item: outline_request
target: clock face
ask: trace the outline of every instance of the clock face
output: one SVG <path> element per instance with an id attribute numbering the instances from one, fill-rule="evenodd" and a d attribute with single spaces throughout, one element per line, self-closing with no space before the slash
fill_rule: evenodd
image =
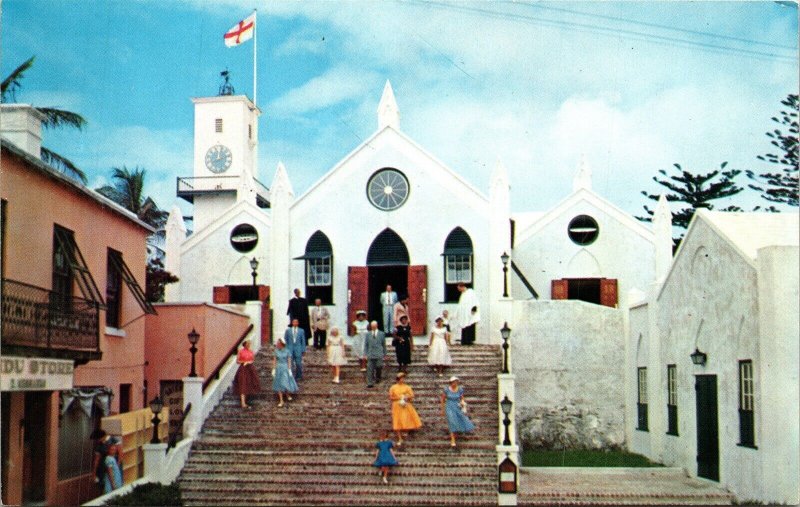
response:
<path id="1" fill-rule="evenodd" d="M 384 211 L 390 211 L 401 207 L 405 202 L 409 193 L 409 183 L 405 175 L 396 169 L 386 168 L 375 172 L 370 178 L 367 184 L 367 195 L 371 203 L 376 207 Z"/>
<path id="2" fill-rule="evenodd" d="M 232 161 L 232 154 L 229 148 L 220 144 L 218 144 L 211 147 L 207 152 L 205 158 L 205 164 L 209 170 L 215 173 L 222 173 L 226 171 L 230 168 Z"/>

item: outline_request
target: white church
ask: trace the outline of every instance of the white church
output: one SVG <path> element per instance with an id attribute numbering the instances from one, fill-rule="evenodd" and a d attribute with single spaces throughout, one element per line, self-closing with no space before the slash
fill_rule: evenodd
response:
<path id="1" fill-rule="evenodd" d="M 318 297 L 331 313 L 334 326 L 350 331 L 357 310 L 367 310 L 369 319 L 381 321 L 380 292 L 390 283 L 397 293 L 408 295 L 413 334 L 425 337 L 435 317 L 445 309 L 455 316 L 461 281 L 476 290 L 483 317 L 477 328 L 477 343 L 500 343 L 500 330 L 506 322 L 514 330 L 511 343 L 517 384 L 517 430 L 522 443 L 552 445 L 545 428 L 555 419 L 573 430 L 575 446 L 631 448 L 659 461 L 681 464 L 691 476 L 698 476 L 698 466 L 686 457 L 696 454 L 697 442 L 685 437 L 669 445 L 635 427 L 640 362 L 660 371 L 666 347 L 673 347 L 677 365 L 689 361 L 691 340 L 658 339 L 668 333 L 657 326 L 676 326 L 681 322 L 660 317 L 647 324 L 647 302 L 671 293 L 668 287 L 657 297 L 661 283 L 680 279 L 681 264 L 673 263 L 671 217 L 665 198 L 660 201 L 651 226 L 646 226 L 593 191 L 590 168 L 583 159 L 578 165 L 571 193 L 549 211 L 511 213 L 509 179 L 501 161 L 494 166 L 486 188 L 477 188 L 401 131 L 400 113 L 391 85 L 387 81 L 377 108 L 377 130 L 301 195 L 294 195 L 289 169 L 279 163 L 269 186 L 261 182 L 257 162 L 259 109 L 245 96 L 218 96 L 193 99 L 195 110 L 194 163 L 192 176 L 178 177 L 177 196 L 193 203 L 193 233 L 187 236 L 180 209 L 175 205 L 167 225 L 165 267 L 181 280 L 167 287 L 167 301 L 243 303 L 253 285 L 268 287 L 268 304 L 272 311 L 272 338 L 282 335 L 287 324 L 286 305 L 296 287 L 312 303 Z M 795 390 L 779 401 L 756 392 L 757 407 L 773 402 L 797 415 L 797 319 L 780 327 L 776 341 L 793 343 L 795 354 L 771 386 L 794 382 Z M 723 465 L 712 478 L 744 498 L 797 502 L 784 485 L 776 489 L 741 484 L 741 473 L 729 474 Z M 782 434 L 757 429 L 755 434 L 775 439 L 763 447 L 779 453 L 788 473 L 798 473 L 797 417 Z M 694 398 L 686 385 L 682 385 L 678 399 L 692 407 L 681 412 L 681 429 L 695 424 Z M 797 220 L 793 236 L 784 232 L 778 243 L 797 254 Z M 665 390 L 666 382 L 659 373 L 645 380 L 651 392 Z M 650 348 L 637 352 L 629 333 L 641 331 Z M 719 379 L 720 397 L 737 386 L 735 379 Z M 794 311 L 797 316 L 797 269 L 794 265 Z M 666 451 L 681 445 L 680 458 L 674 458 Z M 751 355 L 755 371 L 763 371 L 757 355 Z M 697 372 L 681 371 L 684 384 Z M 737 415 L 719 414 L 720 425 Z M 458 320 L 453 321 L 455 338 L 460 335 Z M 654 408 L 652 418 L 661 417 L 662 408 Z M 769 424 L 758 415 L 755 425 Z M 708 322 L 720 316 L 710 312 Z"/>

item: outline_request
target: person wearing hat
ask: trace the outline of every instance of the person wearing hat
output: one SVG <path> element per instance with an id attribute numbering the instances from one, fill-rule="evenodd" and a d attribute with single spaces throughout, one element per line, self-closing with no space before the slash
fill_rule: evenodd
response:
<path id="1" fill-rule="evenodd" d="M 352 350 L 354 355 L 358 360 L 360 364 L 360 372 L 366 372 L 366 357 L 364 354 L 364 344 L 369 328 L 369 323 L 367 320 L 367 313 L 363 310 L 358 310 L 356 313 L 356 319 L 352 324 L 354 330 L 352 346 Z"/>
<path id="2" fill-rule="evenodd" d="M 411 328 L 406 315 L 401 315 L 398 321 L 392 341 L 392 345 L 396 348 L 395 349 L 398 366 L 399 371 L 407 371 L 407 367 L 411 362 L 411 354 L 413 350 L 413 339 L 411 335 Z"/>
<path id="3" fill-rule="evenodd" d="M 449 380 L 449 386 L 445 388 L 441 398 L 442 406 L 442 412 L 446 417 L 450 434 L 451 448 L 456 448 L 456 434 L 461 433 L 470 433 L 476 428 L 466 414 L 466 403 L 464 399 L 464 390 L 458 377 L 452 376 Z"/>
<path id="4" fill-rule="evenodd" d="M 452 364 L 452 359 L 449 352 L 450 334 L 444 326 L 444 320 L 442 316 L 438 316 L 435 320 L 435 326 L 432 330 L 430 337 L 428 354 L 427 358 L 428 362 L 433 368 L 434 372 L 439 376 L 443 376 L 444 369 Z"/>
<path id="5" fill-rule="evenodd" d="M 403 432 L 406 432 L 418 429 L 423 425 L 417 412 L 411 403 L 414 398 L 414 394 L 412 388 L 405 383 L 406 372 L 398 372 L 396 378 L 396 383 L 389 389 L 389 397 L 392 403 L 392 426 L 397 435 L 397 447 L 402 446 L 403 442 Z"/>

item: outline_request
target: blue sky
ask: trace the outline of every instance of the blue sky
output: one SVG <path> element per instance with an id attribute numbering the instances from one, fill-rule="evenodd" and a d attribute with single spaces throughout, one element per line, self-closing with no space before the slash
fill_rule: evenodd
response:
<path id="1" fill-rule="evenodd" d="M 45 131 L 44 145 L 72 159 L 88 173 L 92 188 L 104 183 L 114 165 L 148 169 L 149 192 L 163 209 L 175 204 L 175 178 L 192 174 L 193 109 L 190 97 L 217 95 L 220 71 L 229 68 L 236 91 L 252 97 L 252 42 L 226 49 L 221 36 L 231 26 L 258 8 L 258 104 L 261 109 L 259 179 L 269 186 L 278 161 L 284 162 L 297 196 L 377 129 L 376 110 L 385 80 L 391 80 L 401 113 L 401 130 L 487 195 L 490 171 L 500 158 L 512 179 L 512 211 L 546 211 L 571 191 L 572 177 L 583 154 L 593 171 L 595 191 L 635 215 L 646 201 L 639 190 L 657 191 L 651 176 L 677 162 L 694 171 L 709 171 L 727 160 L 732 168 L 763 170 L 769 167 L 755 158 L 772 150 L 765 132 L 775 127 L 770 118 L 780 111 L 780 100 L 798 91 L 797 7 L 775 2 L 452 2 L 405 0 L 322 2 L 231 1 L 3 0 L 2 5 L 2 76 L 34 54 L 37 63 L 26 75 L 16 101 L 41 106 L 58 106 L 81 113 L 90 122 L 85 131 Z M 759 203 L 757 194 L 747 190 L 738 202 Z"/>

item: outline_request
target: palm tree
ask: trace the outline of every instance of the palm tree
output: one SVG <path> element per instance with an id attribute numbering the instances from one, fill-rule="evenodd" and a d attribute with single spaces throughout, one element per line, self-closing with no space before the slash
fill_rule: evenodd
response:
<path id="1" fill-rule="evenodd" d="M 112 168 L 112 184 L 103 186 L 96 189 L 97 192 L 114 201 L 135 214 L 141 220 L 157 229 L 163 229 L 167 219 L 168 213 L 159 208 L 152 198 L 144 196 L 144 188 L 146 169 L 137 167 L 130 171 L 126 166 Z"/>
<path id="2" fill-rule="evenodd" d="M 34 107 L 46 117 L 41 124 L 46 128 L 74 127 L 81 131 L 86 124 L 86 120 L 79 114 L 51 107 Z M 0 102 L 16 102 L 16 93 L 21 87 L 21 81 L 25 73 L 34 63 L 35 55 L 13 70 L 0 84 Z M 46 163 L 86 184 L 88 181 L 85 173 L 72 162 L 66 158 L 42 146 L 41 151 L 41 158 Z"/>

